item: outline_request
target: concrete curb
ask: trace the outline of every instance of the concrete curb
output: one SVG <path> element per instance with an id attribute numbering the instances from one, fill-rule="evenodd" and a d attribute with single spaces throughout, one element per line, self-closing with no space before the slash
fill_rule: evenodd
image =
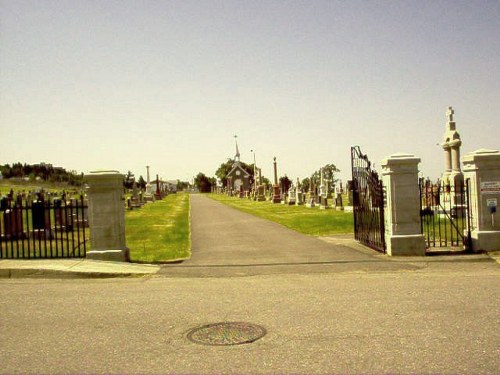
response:
<path id="1" fill-rule="evenodd" d="M 342 245 L 361 252 L 365 254 L 370 255 L 376 259 L 392 262 L 409 262 L 413 263 L 418 262 L 486 262 L 495 261 L 500 264 L 500 251 L 480 253 L 472 253 L 468 254 L 458 253 L 456 254 L 443 252 L 442 256 L 440 253 L 428 254 L 425 256 L 389 256 L 371 249 L 352 238 L 352 235 L 341 235 L 339 236 L 333 236 L 315 237 L 321 240 L 330 243 L 338 245 Z"/>
<path id="2" fill-rule="evenodd" d="M 160 267 L 155 265 L 136 264 L 123 262 L 112 262 L 81 259 L 47 259 L 45 260 L 4 260 L 0 261 L 0 278 L 102 278 L 125 277 L 139 277 L 153 275 L 159 271 Z"/>

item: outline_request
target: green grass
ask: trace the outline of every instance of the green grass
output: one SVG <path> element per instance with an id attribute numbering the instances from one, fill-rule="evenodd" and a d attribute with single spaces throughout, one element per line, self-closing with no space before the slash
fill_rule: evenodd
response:
<path id="1" fill-rule="evenodd" d="M 216 194 L 208 194 L 209 197 L 220 202 L 245 212 L 280 224 L 291 229 L 304 234 L 318 236 L 323 236 L 339 234 L 353 233 L 353 214 L 341 211 L 337 211 L 333 209 L 321 210 L 317 207 L 313 208 L 308 208 L 304 206 L 291 206 L 271 203 L 267 201 L 263 202 L 258 202 L 247 199 L 243 199 Z"/>
<path id="2" fill-rule="evenodd" d="M 458 246 L 462 246 L 462 237 L 467 227 L 467 222 L 466 217 L 455 218 L 452 223 L 448 217 L 441 217 L 438 215 L 433 216 L 424 216 L 422 225 L 424 238 L 432 245 L 436 244 L 436 246 L 450 246 L 454 245 Z"/>
<path id="3" fill-rule="evenodd" d="M 43 181 L 15 181 L 7 179 L 2 179 L 4 180 L 0 180 L 0 195 L 6 195 L 10 192 L 11 188 L 15 193 L 25 191 L 25 192 L 34 191 L 39 191 L 42 187 L 45 191 L 52 192 L 61 192 L 64 190 L 67 192 L 77 192 L 81 189 L 76 186 L 71 186 L 67 184 L 61 183 L 54 183 Z"/>
<path id="4" fill-rule="evenodd" d="M 139 262 L 163 262 L 181 259 L 185 259 L 190 257 L 190 244 L 189 195 L 185 193 L 170 194 L 162 200 L 147 204 L 140 209 L 127 211 L 125 219 L 126 221 L 126 240 L 127 246 L 130 250 L 131 260 Z"/>

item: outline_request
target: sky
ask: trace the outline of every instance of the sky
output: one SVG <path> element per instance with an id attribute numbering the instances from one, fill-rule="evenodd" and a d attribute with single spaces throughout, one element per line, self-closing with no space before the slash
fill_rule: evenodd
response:
<path id="1" fill-rule="evenodd" d="M 167 179 L 191 180 L 199 171 L 213 177 L 219 165 L 235 155 L 236 134 L 242 161 L 253 163 L 254 157 L 264 176 L 272 178 L 273 157 L 277 158 L 278 174 L 303 179 L 325 164 L 336 164 L 343 182 L 350 178 L 350 147 L 357 144 L 380 172 L 380 160 L 399 151 L 419 156 L 421 176 L 438 177 L 444 168 L 442 143 L 448 106 L 454 106 L 457 127 L 462 139 L 462 155 L 481 148 L 500 150 L 500 1 L 406 1 L 307 0 L 229 1 L 207 0 L 145 1 L 49 1 L 0 0 L 0 164 L 44 162 L 85 173 L 94 170 L 116 170 L 146 176 L 146 165 L 151 166 L 151 174 Z"/>

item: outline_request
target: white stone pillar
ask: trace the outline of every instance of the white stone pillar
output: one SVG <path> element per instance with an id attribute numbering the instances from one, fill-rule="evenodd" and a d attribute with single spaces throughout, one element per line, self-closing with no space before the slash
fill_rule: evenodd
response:
<path id="1" fill-rule="evenodd" d="M 89 186 L 88 190 L 89 206 L 88 210 L 89 214 L 89 218 L 91 249 L 86 255 L 88 259 L 123 261 L 129 261 L 129 256 L 128 249 L 125 242 L 125 210 L 123 196 L 123 183 L 124 175 L 116 171 L 95 171 L 85 175 L 85 179 Z"/>
<path id="2" fill-rule="evenodd" d="M 452 159 L 451 150 L 449 146 L 447 145 L 443 147 L 444 149 L 444 156 L 445 158 L 444 163 L 445 161 L 444 171 L 449 173 L 452 169 Z"/>
<path id="3" fill-rule="evenodd" d="M 466 155 L 461 159 L 464 165 L 464 175 L 465 179 L 469 179 L 469 187 L 471 227 L 472 250 L 476 252 L 481 251 L 485 251 L 500 250 L 500 215 L 498 212 L 492 213 L 492 207 L 500 204 L 500 152 L 496 150 L 489 150 L 481 149 Z M 497 206 L 494 211 L 499 211 Z"/>
<path id="4" fill-rule="evenodd" d="M 459 147 L 461 146 L 453 146 L 451 149 L 452 170 L 454 172 L 459 172 L 461 171 L 460 164 L 460 151 Z"/>
<path id="5" fill-rule="evenodd" d="M 382 179 L 386 198 L 384 214 L 385 228 L 386 251 L 388 255 L 394 256 L 399 255 L 408 255 L 425 256 L 425 244 L 424 237 L 421 232 L 420 217 L 420 211 L 421 207 L 418 180 L 418 165 L 421 159 L 409 154 L 395 154 L 381 161 L 382 171 Z"/>

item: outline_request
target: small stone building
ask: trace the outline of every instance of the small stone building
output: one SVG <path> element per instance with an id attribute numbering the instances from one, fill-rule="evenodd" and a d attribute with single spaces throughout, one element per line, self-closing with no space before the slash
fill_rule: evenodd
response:
<path id="1" fill-rule="evenodd" d="M 234 161 L 232 168 L 227 175 L 227 186 L 228 190 L 233 191 L 246 191 L 250 190 L 250 179 L 251 175 L 242 167 L 240 160 L 240 155 L 237 143 L 236 144 L 236 153 Z"/>
<path id="2" fill-rule="evenodd" d="M 250 175 L 241 165 L 239 161 L 235 161 L 231 170 L 227 175 L 227 183 L 230 190 L 236 191 L 240 191 L 242 185 L 242 191 L 246 191 L 250 189 Z"/>

